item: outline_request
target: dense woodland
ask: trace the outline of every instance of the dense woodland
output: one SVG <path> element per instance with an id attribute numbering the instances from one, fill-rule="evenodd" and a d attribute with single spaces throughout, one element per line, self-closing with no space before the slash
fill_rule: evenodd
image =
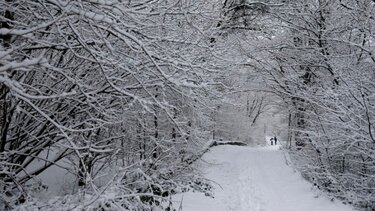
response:
<path id="1" fill-rule="evenodd" d="M 221 139 L 242 141 L 251 144 L 261 137 L 258 132 L 263 129 L 262 117 L 270 113 L 283 116 L 278 131 L 296 166 L 309 181 L 332 197 L 354 205 L 361 210 L 375 210 L 375 0 L 222 0 L 218 1 L 180 0 L 0 0 L 0 209 L 16 209 L 23 206 L 33 209 L 86 208 L 109 210 L 171 210 L 171 196 L 176 193 L 192 190 L 210 193 L 210 185 L 193 165 L 213 140 Z M 37 196 L 51 188 L 46 178 L 54 176 L 54 172 L 62 172 L 70 180 L 63 186 L 66 190 L 63 195 L 50 196 L 48 200 L 39 200 Z"/>

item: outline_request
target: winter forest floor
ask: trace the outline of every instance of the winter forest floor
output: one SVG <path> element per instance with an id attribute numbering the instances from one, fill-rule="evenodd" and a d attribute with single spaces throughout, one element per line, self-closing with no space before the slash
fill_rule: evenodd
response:
<path id="1" fill-rule="evenodd" d="M 213 197 L 207 197 L 200 193 L 186 193 L 177 197 L 176 200 L 182 200 L 180 207 L 184 211 L 293 211 L 349 211 L 354 209 L 349 206 L 343 204 L 336 200 L 332 201 L 326 196 L 318 191 L 313 189 L 311 184 L 303 179 L 300 174 L 287 164 L 283 151 L 279 149 L 279 146 L 272 146 L 257 148 L 233 146 L 224 145 L 212 148 L 203 158 L 204 162 L 200 167 L 209 179 L 216 183 L 214 186 Z"/>

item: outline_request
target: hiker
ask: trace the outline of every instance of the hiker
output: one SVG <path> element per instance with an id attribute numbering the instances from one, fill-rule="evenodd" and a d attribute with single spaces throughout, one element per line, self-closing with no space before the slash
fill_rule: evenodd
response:
<path id="1" fill-rule="evenodd" d="M 276 136 L 272 139 L 274 139 L 275 145 L 277 145 L 277 140 Z"/>
<path id="2" fill-rule="evenodd" d="M 273 142 L 274 138 L 271 138 L 270 141 L 271 141 L 271 145 L 273 145 Z"/>

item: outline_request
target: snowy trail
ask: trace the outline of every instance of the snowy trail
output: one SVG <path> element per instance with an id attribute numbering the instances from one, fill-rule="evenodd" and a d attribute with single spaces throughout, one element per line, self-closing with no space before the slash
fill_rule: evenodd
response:
<path id="1" fill-rule="evenodd" d="M 232 146 L 220 146 L 212 148 L 210 152 L 205 155 L 203 159 L 209 163 L 202 166 L 208 178 L 216 182 L 214 193 L 214 198 L 206 197 L 200 193 L 186 193 L 177 197 L 177 201 L 182 199 L 182 211 L 351 211 L 354 209 L 337 202 L 333 202 L 323 196 L 318 197 L 311 190 L 311 184 L 304 180 L 299 173 L 294 171 L 291 167 L 287 166 L 285 160 L 283 153 L 276 146 L 261 148 L 256 148 Z"/>

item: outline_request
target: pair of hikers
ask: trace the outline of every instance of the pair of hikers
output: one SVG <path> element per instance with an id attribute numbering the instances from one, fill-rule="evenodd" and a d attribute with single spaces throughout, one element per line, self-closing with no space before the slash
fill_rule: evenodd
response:
<path id="1" fill-rule="evenodd" d="M 277 145 L 277 140 L 276 136 L 270 139 L 271 145 L 275 145 L 273 144 Z"/>

